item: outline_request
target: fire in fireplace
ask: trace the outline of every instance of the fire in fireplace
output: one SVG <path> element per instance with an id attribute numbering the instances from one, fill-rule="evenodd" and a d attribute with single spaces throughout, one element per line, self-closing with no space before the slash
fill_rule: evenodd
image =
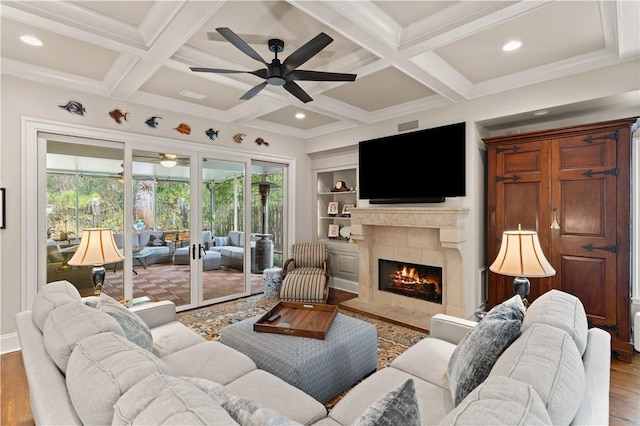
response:
<path id="1" fill-rule="evenodd" d="M 442 268 L 428 265 L 421 265 L 404 262 L 393 261 L 382 259 L 378 259 L 379 283 L 379 290 L 428 301 L 440 304 L 442 303 Z"/>

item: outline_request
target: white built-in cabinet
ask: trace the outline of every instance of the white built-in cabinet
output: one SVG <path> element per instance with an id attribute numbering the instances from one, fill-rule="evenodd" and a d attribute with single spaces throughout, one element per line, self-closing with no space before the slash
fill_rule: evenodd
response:
<path id="1" fill-rule="evenodd" d="M 350 290 L 357 289 L 358 283 L 358 248 L 356 243 L 349 240 L 351 225 L 351 219 L 349 215 L 344 213 L 344 206 L 356 206 L 358 201 L 357 188 L 357 168 L 354 166 L 341 168 L 317 170 L 314 172 L 316 185 L 315 191 L 316 209 L 316 240 L 327 242 L 330 259 L 330 278 L 332 287 Z M 347 190 L 338 192 L 334 190 L 337 182 L 345 182 Z M 337 209 L 335 215 L 329 212 L 330 203 L 337 203 Z M 337 237 L 329 237 L 329 231 L 332 225 L 337 232 Z"/>

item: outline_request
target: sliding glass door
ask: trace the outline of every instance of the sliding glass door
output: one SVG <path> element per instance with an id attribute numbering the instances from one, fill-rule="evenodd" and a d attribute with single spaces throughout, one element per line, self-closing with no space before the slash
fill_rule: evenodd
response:
<path id="1" fill-rule="evenodd" d="M 287 165 L 211 153 L 185 149 L 171 153 L 150 149 L 144 144 L 44 135 L 37 140 L 42 146 L 46 164 L 44 178 L 38 178 L 47 212 L 38 213 L 40 264 L 46 258 L 45 276 L 47 281 L 69 280 L 86 296 L 93 294 L 92 265 L 69 265 L 69 260 L 77 250 L 86 228 L 109 228 L 122 259 L 104 265 L 106 272 L 102 292 L 119 300 L 128 299 L 136 303 L 171 300 L 182 310 L 263 292 L 262 271 L 273 266 L 281 266 L 284 240 L 284 193 Z"/>

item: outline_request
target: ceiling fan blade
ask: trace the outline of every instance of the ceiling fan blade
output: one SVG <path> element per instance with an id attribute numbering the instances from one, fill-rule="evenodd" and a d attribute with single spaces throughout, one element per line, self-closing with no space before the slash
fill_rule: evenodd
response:
<path id="1" fill-rule="evenodd" d="M 268 77 L 268 73 L 267 69 L 261 69 L 253 71 L 228 70 L 226 69 L 205 68 L 201 67 L 190 67 L 191 70 L 195 72 L 223 73 L 246 73 L 254 75 L 265 79 Z"/>
<path id="2" fill-rule="evenodd" d="M 283 86 L 286 90 L 304 103 L 314 100 L 298 85 L 292 81 L 287 81 Z"/>
<path id="3" fill-rule="evenodd" d="M 285 76 L 288 81 L 296 80 L 311 81 L 354 81 L 358 74 L 339 73 L 316 71 L 299 70 L 295 70 L 290 72 Z"/>
<path id="4" fill-rule="evenodd" d="M 221 69 L 212 68 L 196 67 L 190 67 L 191 71 L 198 72 L 222 73 L 247 73 L 248 71 L 235 70 Z"/>
<path id="5" fill-rule="evenodd" d="M 253 97 L 263 89 L 265 88 L 268 83 L 266 81 L 262 83 L 255 86 L 244 94 L 240 99 L 245 100 L 251 99 Z"/>
<path id="6" fill-rule="evenodd" d="M 334 40 L 325 33 L 321 33 L 299 48 L 286 58 L 283 64 L 286 70 L 293 70 L 307 61 L 318 53 Z"/>
<path id="7" fill-rule="evenodd" d="M 215 28 L 219 33 L 237 48 L 250 57 L 265 64 L 266 64 L 265 60 L 252 48 L 241 38 L 230 29 L 226 27 Z"/>

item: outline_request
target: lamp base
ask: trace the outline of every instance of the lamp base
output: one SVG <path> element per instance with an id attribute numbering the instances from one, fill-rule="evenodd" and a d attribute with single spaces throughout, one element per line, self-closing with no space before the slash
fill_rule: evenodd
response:
<path id="1" fill-rule="evenodd" d="M 101 294 L 106 274 L 106 271 L 103 265 L 96 265 L 92 270 L 92 282 L 94 291 L 94 295 L 99 295 Z"/>
<path id="2" fill-rule="evenodd" d="M 528 302 L 527 298 L 530 292 L 530 280 L 525 277 L 515 277 L 513 283 L 514 293 L 521 297 L 525 306 L 528 306 Z"/>

